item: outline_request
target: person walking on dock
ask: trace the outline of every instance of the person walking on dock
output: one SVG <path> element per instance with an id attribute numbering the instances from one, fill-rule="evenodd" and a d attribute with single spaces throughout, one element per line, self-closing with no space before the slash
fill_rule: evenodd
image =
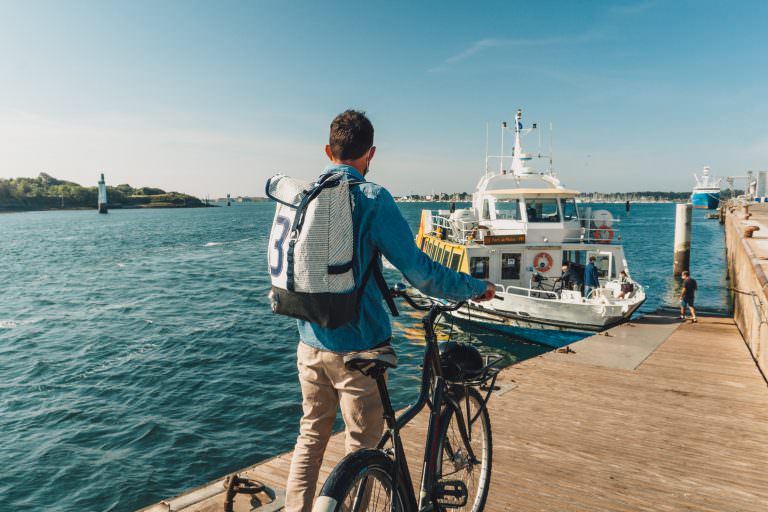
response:
<path id="1" fill-rule="evenodd" d="M 600 288 L 598 270 L 595 264 L 596 260 L 596 256 L 589 256 L 589 262 L 585 268 L 584 277 L 584 298 L 590 298 L 595 289 Z"/>
<path id="2" fill-rule="evenodd" d="M 383 408 L 375 380 L 356 370 L 346 369 L 343 359 L 351 353 L 375 349 L 390 350 L 391 327 L 389 318 L 382 304 L 382 294 L 373 279 L 364 282 L 360 277 L 368 261 L 380 266 L 379 253 L 383 254 L 414 286 L 427 295 L 457 300 L 489 300 L 495 296 L 495 285 L 452 270 L 432 261 L 416 246 L 412 231 L 400 212 L 391 194 L 382 187 L 366 180 L 376 148 L 373 144 L 374 127 L 364 113 L 348 110 L 338 115 L 330 125 L 330 139 L 324 150 L 332 163 L 325 169 L 325 173 L 346 173 L 349 180 L 362 182 L 350 189 L 354 205 L 353 220 L 355 251 L 353 266 L 358 280 L 357 285 L 362 287 L 358 318 L 333 330 L 302 320 L 297 320 L 300 339 L 297 352 L 298 375 L 303 398 L 300 431 L 293 454 L 286 487 L 285 512 L 310 512 L 315 494 L 318 476 L 326 446 L 331 434 L 339 406 L 346 426 L 346 453 L 375 446 L 383 432 Z"/>
<path id="3" fill-rule="evenodd" d="M 686 307 L 690 310 L 692 322 L 697 322 L 696 312 L 694 307 L 695 295 L 697 288 L 697 282 L 690 275 L 689 271 L 682 271 L 682 286 L 680 298 L 680 320 L 686 320 L 685 311 Z"/>

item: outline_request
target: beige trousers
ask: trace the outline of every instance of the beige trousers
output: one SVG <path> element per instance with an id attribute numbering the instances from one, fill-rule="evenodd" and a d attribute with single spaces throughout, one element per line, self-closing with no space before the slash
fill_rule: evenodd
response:
<path id="1" fill-rule="evenodd" d="M 346 370 L 342 359 L 349 353 L 338 353 L 316 349 L 299 342 L 297 353 L 298 373 L 303 397 L 303 416 L 300 422 L 300 432 L 294 450 L 286 488 L 285 512 L 310 512 L 316 491 L 317 480 L 325 449 L 340 405 L 346 429 L 345 447 L 347 453 L 363 448 L 374 448 L 383 433 L 383 408 L 375 380 L 356 370 Z"/>

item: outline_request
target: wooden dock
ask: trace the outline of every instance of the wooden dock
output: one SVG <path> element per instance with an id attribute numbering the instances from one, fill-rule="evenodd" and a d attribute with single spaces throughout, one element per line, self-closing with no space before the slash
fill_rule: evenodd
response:
<path id="1" fill-rule="evenodd" d="M 574 353 L 551 353 L 503 370 L 499 380 L 502 389 L 491 401 L 494 449 L 492 484 L 486 511 L 768 511 L 768 388 L 731 318 L 701 318 L 699 324 L 681 323 L 670 317 L 651 316 L 572 345 Z M 210 491 L 222 487 L 218 481 L 195 491 L 200 499 L 191 499 L 189 494 L 152 506 L 150 510 L 221 511 L 223 496 Z M 247 474 L 279 490 L 284 486 L 291 453 L 286 453 L 248 469 Z M 425 416 L 404 434 L 415 480 L 419 474 L 418 463 L 423 450 Z M 343 454 L 343 438 L 336 434 L 329 445 L 321 478 L 325 478 L 333 465 Z M 235 510 L 252 510 L 244 497 Z"/>

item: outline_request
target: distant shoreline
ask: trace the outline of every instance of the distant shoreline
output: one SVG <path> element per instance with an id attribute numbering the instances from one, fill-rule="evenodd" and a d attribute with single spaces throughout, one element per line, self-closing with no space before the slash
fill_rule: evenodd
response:
<path id="1" fill-rule="evenodd" d="M 4 208 L 0 207 L 0 214 L 10 214 L 17 213 L 38 212 L 69 211 L 91 211 L 98 212 L 98 208 L 94 207 L 72 206 L 73 207 L 55 208 Z M 174 205 L 150 206 L 137 205 L 139 206 L 130 206 L 108 207 L 108 211 L 125 210 L 145 210 L 168 209 L 188 209 L 211 208 L 221 207 L 217 204 L 203 204 L 199 205 L 180 206 Z"/>

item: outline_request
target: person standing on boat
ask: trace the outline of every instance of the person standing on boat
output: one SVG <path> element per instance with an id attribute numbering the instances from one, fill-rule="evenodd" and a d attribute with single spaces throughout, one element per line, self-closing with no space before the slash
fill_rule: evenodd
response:
<path id="1" fill-rule="evenodd" d="M 623 299 L 630 293 L 634 290 L 634 286 L 626 272 L 626 270 L 622 269 L 619 276 L 620 290 L 616 298 L 619 299 Z"/>
<path id="2" fill-rule="evenodd" d="M 561 289 L 567 290 L 571 290 L 575 288 L 580 288 L 581 284 L 581 280 L 576 270 L 570 264 L 566 262 L 561 267 L 562 271 L 561 276 L 557 279 L 561 284 Z"/>
<path id="3" fill-rule="evenodd" d="M 589 256 L 589 262 L 585 268 L 584 277 L 584 298 L 590 298 L 594 290 L 600 287 L 598 270 L 595 264 L 596 260 L 596 256 Z"/>
<path id="4" fill-rule="evenodd" d="M 346 426 L 346 453 L 375 446 L 383 432 L 383 408 L 375 380 L 356 370 L 347 369 L 343 361 L 350 353 L 375 349 L 390 350 L 391 327 L 389 317 L 382 304 L 382 294 L 372 278 L 365 285 L 360 302 L 358 319 L 335 329 L 329 329 L 301 320 L 297 321 L 300 338 L 297 353 L 298 374 L 303 400 L 303 415 L 286 485 L 285 512 L 310 512 L 315 493 L 318 474 L 339 406 Z M 364 262 L 370 262 L 378 251 L 400 270 L 412 285 L 429 296 L 443 297 L 454 300 L 489 300 L 495 296 L 495 288 L 492 284 L 452 270 L 433 261 L 416 246 L 413 234 L 390 193 L 382 187 L 366 180 L 376 148 L 373 144 L 374 127 L 364 113 L 348 110 L 337 116 L 330 125 L 330 139 L 324 150 L 331 162 L 324 173 L 341 172 L 362 183 L 349 189 L 354 203 L 353 216 L 355 247 L 355 275 L 360 276 Z"/>
<path id="5" fill-rule="evenodd" d="M 685 311 L 686 307 L 690 310 L 693 323 L 697 322 L 696 312 L 694 307 L 695 295 L 697 288 L 697 282 L 690 275 L 688 270 L 682 272 L 682 279 L 683 277 L 680 299 L 680 304 L 681 308 L 680 319 L 685 321 Z"/>

